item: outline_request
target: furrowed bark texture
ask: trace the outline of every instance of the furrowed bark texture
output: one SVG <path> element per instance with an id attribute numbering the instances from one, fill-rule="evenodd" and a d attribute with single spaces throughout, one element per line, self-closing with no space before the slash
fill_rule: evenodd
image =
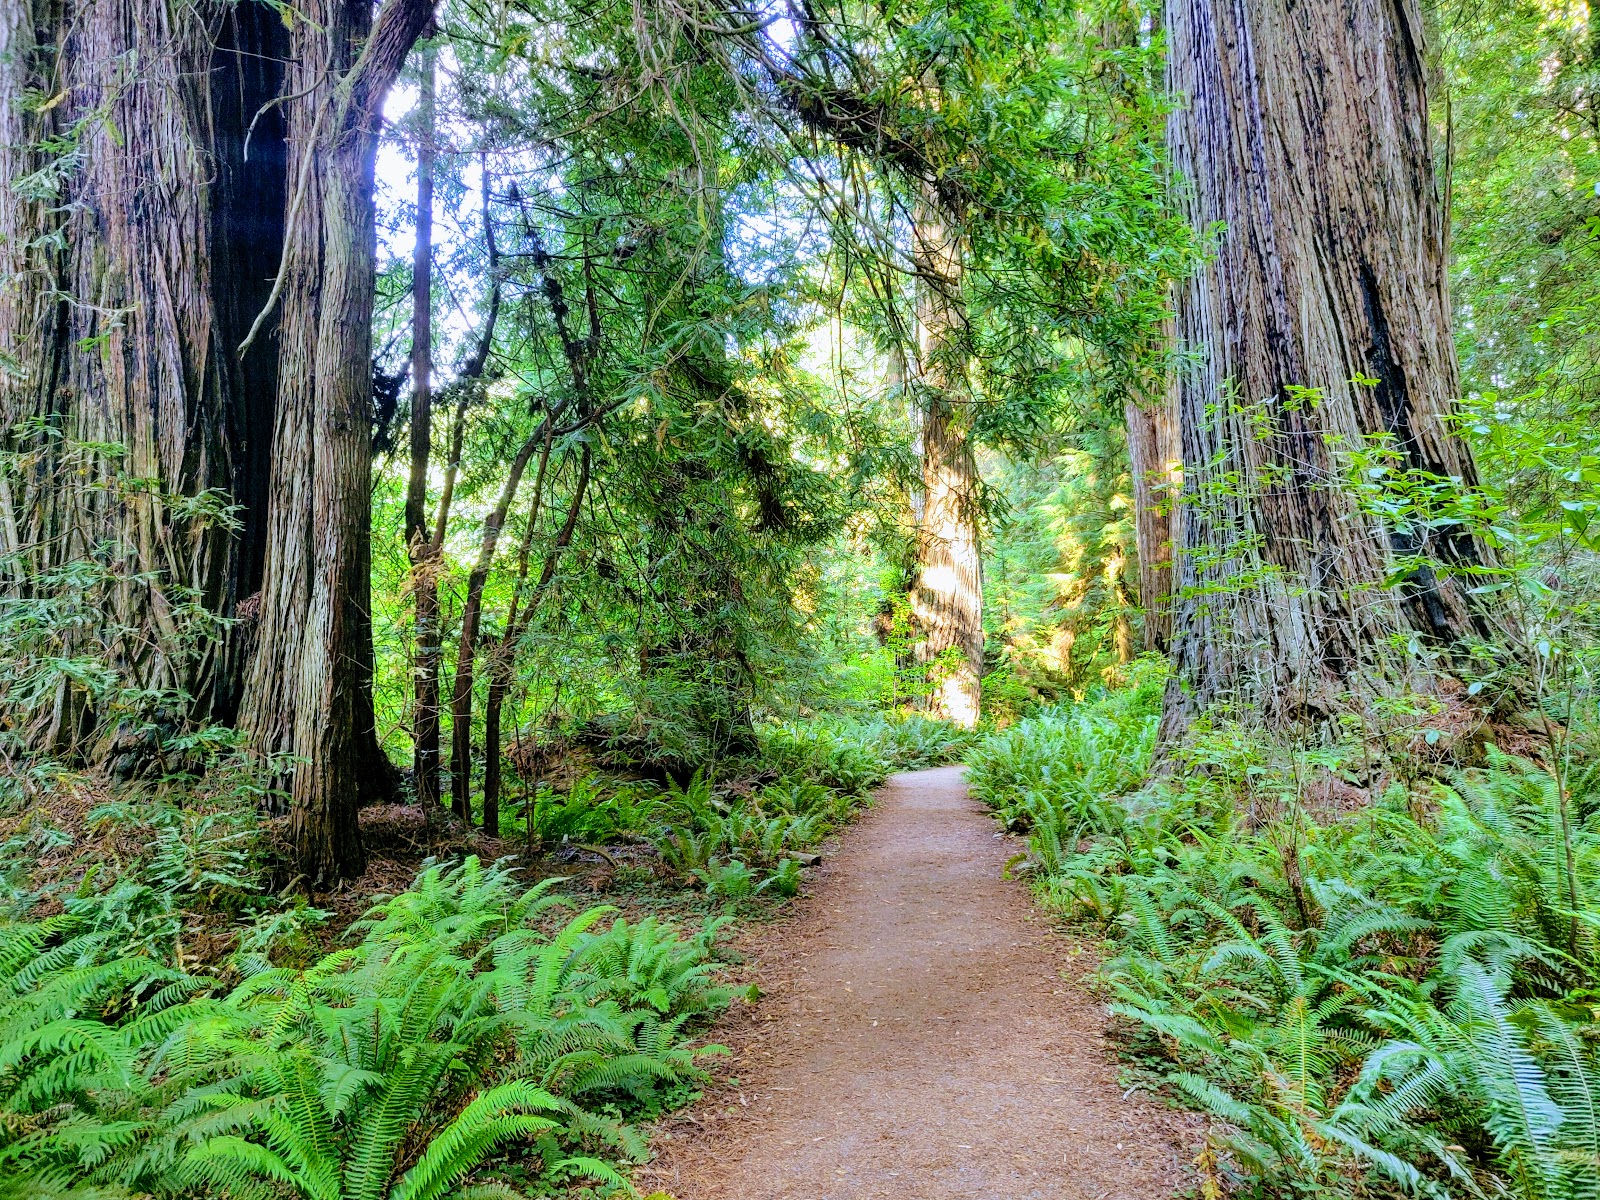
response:
<path id="1" fill-rule="evenodd" d="M 365 0 L 309 0 L 296 10 L 288 75 L 289 216 L 282 288 L 278 405 L 261 615 L 244 723 L 260 751 L 293 756 L 291 827 L 300 872 L 308 884 L 319 887 L 360 872 L 365 864 L 356 815 L 363 791 L 388 780 L 372 726 L 370 592 L 371 325 L 375 263 L 374 165 L 382 98 L 430 15 L 431 5 L 413 0 L 387 0 L 374 21 Z"/>
<path id="2" fill-rule="evenodd" d="M 930 668 L 934 685 L 931 706 L 947 719 L 969 728 L 978 722 L 984 646 L 977 465 L 967 435 L 970 399 L 961 358 L 965 323 L 960 301 L 961 243 L 940 218 L 931 201 L 919 207 L 916 232 L 918 288 L 920 438 L 923 486 L 917 543 L 918 569 L 911 610 L 918 637 L 916 659 Z"/>
<path id="3" fill-rule="evenodd" d="M 275 327 L 265 330 L 242 358 L 235 352 L 268 300 L 281 259 L 286 215 L 287 128 L 282 107 L 274 102 L 281 93 L 290 35 L 278 11 L 260 0 L 224 5 L 212 61 L 211 88 L 214 145 L 213 280 L 221 338 L 218 363 L 230 381 L 231 408 L 228 435 L 233 450 L 232 499 L 238 510 L 234 542 L 235 560 L 223 611 L 239 619 L 224 638 L 214 718 L 224 724 L 235 725 L 242 710 L 264 571 L 272 446 L 278 382 L 278 347 Z"/>
<path id="4" fill-rule="evenodd" d="M 274 67 L 229 52 L 248 41 L 258 55 L 272 40 L 265 6 L 180 5 L 167 0 L 78 0 L 68 4 L 11 3 L 0 14 L 0 340 L 0 443 L 9 455 L 0 472 L 0 585 L 11 599 L 58 605 L 78 593 L 78 608 L 53 608 L 53 644 L 19 648 L 19 653 L 90 657 L 110 670 L 105 684 L 91 688 L 62 675 L 43 696 L 18 689 L 0 701 L 0 725 L 11 725 L 33 749 L 109 763 L 118 775 L 149 766 L 150 723 L 176 728 L 211 718 L 229 719 L 240 675 L 216 615 L 231 615 L 248 581 L 254 527 L 249 365 L 231 362 L 227 340 L 248 251 L 219 212 L 242 167 L 240 109 L 277 90 Z M 273 168 L 270 121 L 252 179 L 253 203 L 272 208 Z M 277 232 L 270 215 L 255 227 L 256 240 L 271 245 Z M 239 506 L 235 536 L 220 511 L 229 502 Z M 63 138 L 67 150 L 38 149 L 48 137 Z"/>
<path id="5" fill-rule="evenodd" d="M 1468 601 L 1463 582 L 1420 571 L 1399 588 L 1385 588 L 1396 555 L 1416 549 L 1360 511 L 1342 482 L 1338 447 L 1359 447 L 1368 434 L 1392 434 L 1408 465 L 1477 484 L 1469 450 L 1445 429 L 1458 381 L 1447 294 L 1444 219 L 1431 159 L 1420 20 L 1413 0 L 1169 0 L 1169 84 L 1181 103 L 1169 118 L 1168 145 L 1196 229 L 1224 224 L 1215 254 L 1179 293 L 1177 345 L 1194 358 L 1177 381 L 1185 496 L 1173 631 L 1174 676 L 1163 721 L 1163 738 L 1174 739 L 1201 708 L 1226 701 L 1274 726 L 1325 725 L 1372 689 L 1430 685 L 1418 657 L 1392 648 L 1413 636 L 1442 647 L 1494 629 Z M 1487 559 L 1485 547 L 1465 535 L 1428 549 L 1458 566 Z M 1321 389 L 1317 403 L 1295 398 L 1296 387 Z"/>

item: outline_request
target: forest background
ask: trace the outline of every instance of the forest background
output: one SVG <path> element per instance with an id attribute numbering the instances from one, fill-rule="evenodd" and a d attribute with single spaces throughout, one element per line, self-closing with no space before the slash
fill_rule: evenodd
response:
<path id="1" fill-rule="evenodd" d="M 1209 934 L 1282 965 L 1343 909 L 1301 863 L 1307 822 L 1345 807 L 1424 820 L 1436 781 L 1540 770 L 1556 782 L 1532 827 L 1537 931 L 1513 913 L 1468 918 L 1442 959 L 1409 911 L 1351 933 L 1345 956 L 1415 960 L 1418 984 L 1489 962 L 1488 1000 L 1464 1025 L 1507 1019 L 1500 1057 L 1543 1056 L 1593 996 L 1594 795 L 1579 780 L 1591 757 L 1600 34 L 1581 2 L 647 4 L 165 0 L 16 4 L 0 16 L 0 780 L 11 1038 L 1 1152 L 53 1186 L 437 1195 L 524 1135 L 540 1147 L 508 1170 L 517 1186 L 622 1185 L 632 1125 L 693 1089 L 695 1023 L 729 999 L 706 980 L 715 932 L 680 934 L 591 911 L 561 929 L 506 868 L 436 867 L 351 928 L 330 897 L 395 891 L 368 865 L 417 867 L 425 853 L 589 857 L 649 891 L 756 904 L 794 893 L 819 840 L 892 768 L 973 752 L 979 792 L 1032 841 L 1028 869 L 1108 930 L 1175 929 L 1210 912 Z M 1584 1191 L 1577 1118 L 1443 1125 L 1433 1076 L 1374 1073 L 1360 1119 L 1344 1108 L 1380 1021 L 1303 986 L 1251 1003 L 1274 1018 L 1299 1011 L 1300 1073 L 1284 1075 L 1281 1044 L 1263 1051 L 1265 1099 L 1224 1078 L 1204 987 L 1182 1005 L 1148 981 L 1171 943 L 1144 944 L 1122 1013 L 1190 1076 L 1189 1097 L 1245 1132 L 1205 1168 L 1216 1185 Z M 1199 842 L 1242 862 L 1260 854 L 1296 949 L 1204 887 L 1192 908 L 1142 910 L 1130 897 Z M 437 1061 L 342 1060 L 339 1026 L 405 990 L 424 959 Z M 1539 1087 L 1549 1106 L 1593 1082 L 1592 1029 Z M 1227 797 L 1227 855 L 1202 838 L 1194 810 Z M 508 1028 L 480 1007 L 516 1012 L 515 1072 L 489 1069 Z M 1162 814 L 1140 859 L 1123 814 Z"/>

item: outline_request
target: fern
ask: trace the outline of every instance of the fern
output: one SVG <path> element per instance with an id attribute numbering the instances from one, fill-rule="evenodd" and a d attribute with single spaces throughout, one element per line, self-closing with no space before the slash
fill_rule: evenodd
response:
<path id="1" fill-rule="evenodd" d="M 1513 1196 L 1528 1200 L 1600 1200 L 1600 1074 L 1593 1029 L 1591 980 L 1599 976 L 1600 772 L 1567 776 L 1571 811 L 1588 817 L 1564 822 L 1562 781 L 1542 767 L 1491 751 L 1486 766 L 1416 798 L 1396 786 L 1367 811 L 1319 824 L 1297 806 L 1299 782 L 1313 768 L 1330 770 L 1327 752 L 1290 751 L 1224 726 L 1200 728 L 1181 753 L 1194 768 L 1145 787 L 1118 775 L 1119 760 L 1135 759 L 1154 706 L 1101 697 L 1018 724 L 986 740 L 976 753 L 972 780 L 1003 823 L 1029 829 L 1043 896 L 1109 935 L 1115 947 L 1100 971 L 1145 1063 L 1165 1061 L 1171 1088 L 1228 1124 L 1215 1135 L 1262 1195 L 1359 1194 L 1374 1186 L 1430 1196 Z M 1117 812 L 1095 810 L 1111 796 Z"/>
<path id="2" fill-rule="evenodd" d="M 360 940 L 300 969 L 257 965 L 230 992 L 142 957 L 120 957 L 85 914 L 0 931 L 0 1166 L 58 1194 L 88 1197 L 103 1189 L 177 1196 L 212 1189 L 243 1197 L 293 1193 L 309 1200 L 432 1200 L 446 1195 L 505 1146 L 538 1143 L 537 1168 L 563 1179 L 586 1176 L 619 1185 L 617 1168 L 574 1150 L 608 1145 L 624 1160 L 643 1157 L 643 1141 L 614 1116 L 591 1111 L 589 1095 L 649 1107 L 663 1088 L 702 1078 L 688 1028 L 725 1006 L 730 994 L 711 979 L 715 922 L 690 937 L 655 919 L 596 930 L 613 910 L 595 907 L 544 933 L 559 901 L 548 884 L 523 890 L 509 867 L 427 863 L 414 889 L 378 902 L 353 930 Z"/>

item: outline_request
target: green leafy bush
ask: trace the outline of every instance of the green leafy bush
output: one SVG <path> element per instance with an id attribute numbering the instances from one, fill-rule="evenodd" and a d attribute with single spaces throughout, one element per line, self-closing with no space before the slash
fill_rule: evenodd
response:
<path id="1" fill-rule="evenodd" d="M 765 891 L 784 898 L 798 894 L 800 880 L 798 856 L 807 853 L 854 810 L 860 798 L 807 780 L 788 779 L 749 794 L 720 793 L 704 774 L 696 776 L 686 788 L 670 785 L 651 802 L 640 807 L 657 826 L 652 840 L 663 862 L 683 878 L 697 880 L 711 895 L 742 900 Z"/>
<path id="2" fill-rule="evenodd" d="M 1084 833 L 1114 831 L 1124 821 L 1124 810 L 1115 800 L 1140 787 L 1148 770 L 1155 739 L 1166 667 L 1159 659 L 1144 659 L 1132 665 L 1129 686 L 1114 690 L 1099 688 L 1079 704 L 1052 707 L 982 740 L 968 757 L 968 782 L 975 795 L 994 810 L 1008 829 L 1035 831 L 1035 849 L 1051 857 L 1050 868 L 1059 865 L 1060 847 L 1069 847 Z"/>
<path id="3" fill-rule="evenodd" d="M 613 910 L 597 907 L 562 922 L 549 883 L 524 890 L 510 870 L 469 859 L 458 866 L 429 865 L 411 889 L 379 904 L 351 931 L 355 941 L 303 969 L 265 966 L 263 956 L 239 956 L 246 977 L 230 987 L 138 955 L 110 956 L 86 913 L 0 929 L 0 1192 L 21 1196 L 80 1189 L 81 1194 L 187 1196 L 218 1188 L 237 1195 L 290 1193 L 318 1200 L 420 1200 L 452 1194 L 464 1178 L 513 1146 L 524 1177 L 588 1177 L 622 1187 L 616 1164 L 644 1153 L 627 1116 L 650 1113 L 662 1094 L 703 1077 L 688 1031 L 725 1005 L 731 993 L 710 981 L 715 925 L 688 939 L 655 921 L 595 928 Z"/>
<path id="4" fill-rule="evenodd" d="M 976 753 L 973 777 L 1002 820 L 1029 830 L 1043 897 L 1108 936 L 1113 948 L 1100 974 L 1127 1029 L 1126 1050 L 1189 1102 L 1221 1119 L 1212 1153 L 1201 1157 L 1206 1187 L 1264 1197 L 1388 1194 L 1593 1198 L 1600 1184 L 1600 992 L 1600 820 L 1586 780 L 1492 751 L 1486 767 L 1413 792 L 1396 785 L 1366 809 L 1313 820 L 1306 789 L 1338 756 L 1271 746 L 1224 728 L 1202 733 L 1169 776 L 1135 792 L 1130 772 L 1147 762 L 1156 688 L 1099 696 L 994 736 Z"/>
<path id="5" fill-rule="evenodd" d="M 764 766 L 782 776 L 814 782 L 848 794 L 863 794 L 884 781 L 892 765 L 877 741 L 861 723 L 840 719 L 817 721 L 779 723 L 766 726 L 759 731 Z"/>
<path id="6" fill-rule="evenodd" d="M 978 740 L 976 731 L 919 713 L 885 714 L 860 724 L 861 735 L 874 740 L 894 770 L 914 770 L 951 764 L 959 761 Z"/>
<path id="7" fill-rule="evenodd" d="M 534 836 L 546 844 L 563 842 L 607 844 L 641 831 L 645 820 L 636 807 L 636 788 L 608 786 L 604 780 L 593 777 L 581 777 L 573 781 L 565 792 L 558 792 L 546 784 L 539 787 L 529 803 L 505 822 L 508 828 L 520 827 L 525 834 L 530 822 Z"/>
<path id="8" fill-rule="evenodd" d="M 806 721 L 770 724 L 759 731 L 762 747 L 762 764 L 783 776 L 820 783 L 845 793 L 861 794 L 879 785 L 894 770 L 912 770 L 958 762 L 977 739 L 976 732 L 918 713 L 881 714 L 865 718 L 842 716 L 816 717 Z"/>

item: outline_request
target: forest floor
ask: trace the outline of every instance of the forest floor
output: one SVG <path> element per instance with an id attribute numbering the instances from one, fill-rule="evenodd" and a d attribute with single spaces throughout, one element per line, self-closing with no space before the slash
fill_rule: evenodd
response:
<path id="1" fill-rule="evenodd" d="M 883 789 L 874 810 L 845 834 L 837 856 L 817 871 L 795 915 L 756 929 L 746 951 L 765 995 L 755 1005 L 738 1005 L 711 1036 L 734 1052 L 722 1086 L 665 1125 L 655 1162 L 637 1174 L 643 1190 L 661 1189 L 680 1200 L 1165 1200 L 1191 1185 L 1188 1165 L 1204 1135 L 1197 1118 L 1166 1109 L 1146 1093 L 1119 1088 L 1104 1006 L 1085 989 L 1093 956 L 1053 931 L 1022 885 L 1002 880 L 1003 866 L 1016 847 L 968 795 L 959 766 L 897 775 Z"/>

